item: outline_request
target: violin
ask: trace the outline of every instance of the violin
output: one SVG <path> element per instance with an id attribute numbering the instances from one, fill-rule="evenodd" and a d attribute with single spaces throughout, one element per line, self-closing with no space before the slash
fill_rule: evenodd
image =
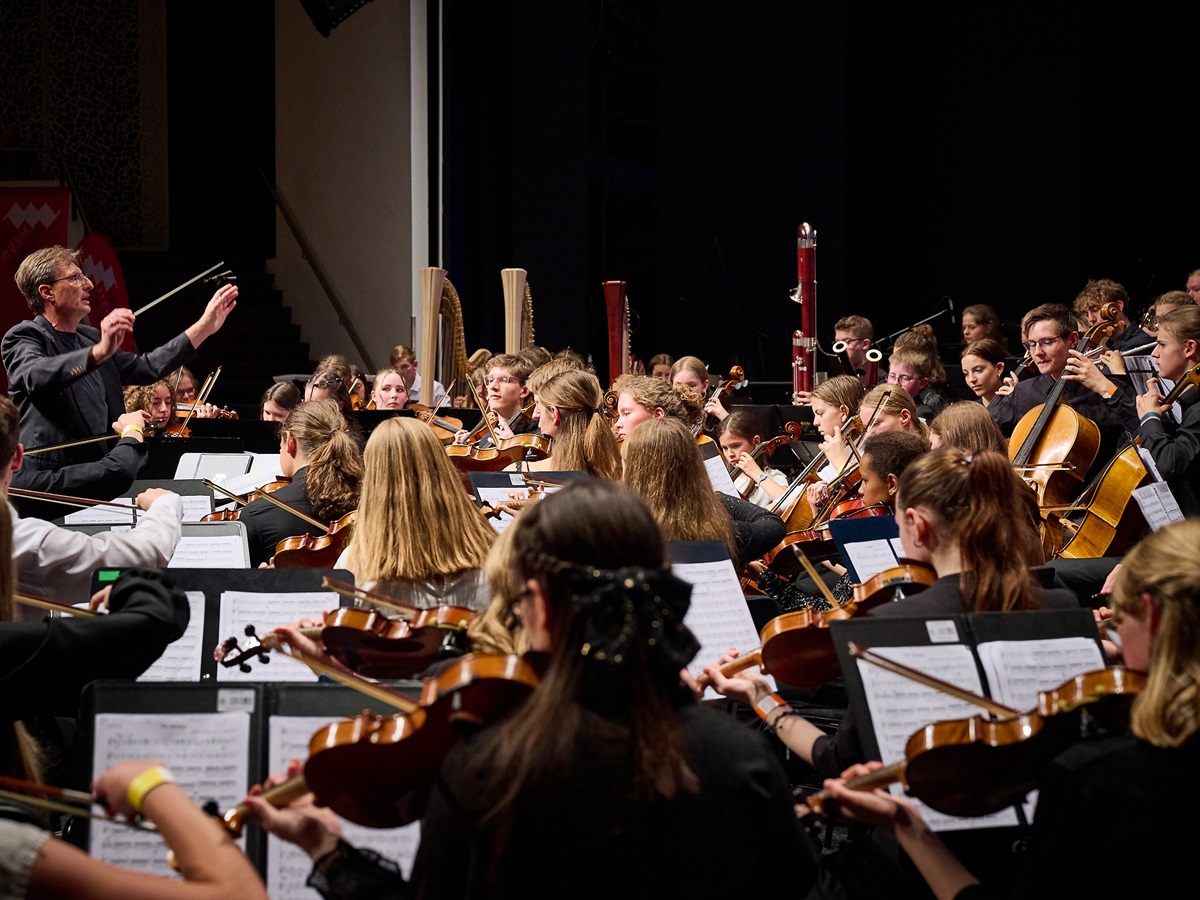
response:
<path id="1" fill-rule="evenodd" d="M 534 657 L 470 654 L 452 662 L 436 676 L 424 680 L 420 700 L 413 701 L 398 695 L 394 702 L 402 712 L 388 717 L 367 710 L 357 717 L 326 725 L 312 736 L 303 777 L 318 802 L 349 821 L 372 828 L 396 828 L 418 820 L 424 812 L 428 796 L 446 754 L 467 732 L 502 718 L 523 701 L 540 680 L 540 662 Z"/>
<path id="2" fill-rule="evenodd" d="M 179 403 L 176 409 L 176 417 L 187 419 L 193 412 L 197 408 L 198 404 L 185 403 Z M 215 408 L 215 417 L 226 419 L 239 419 L 238 412 L 226 408 Z"/>
<path id="3" fill-rule="evenodd" d="M 854 586 L 854 600 L 863 608 L 870 609 L 884 602 L 889 602 L 898 595 L 907 596 L 917 593 L 934 584 L 938 577 L 932 566 L 913 560 L 899 560 L 897 566 L 887 568 L 861 583 Z"/>
<path id="4" fill-rule="evenodd" d="M 985 719 L 981 716 L 933 722 L 912 735 L 906 744 L 904 760 L 845 783 L 853 790 L 868 790 L 898 782 L 904 784 L 906 791 L 939 812 L 954 816 L 973 817 L 988 815 L 1020 803 L 1036 786 L 1044 766 L 1086 732 L 1084 720 L 1101 728 L 1117 727 L 1128 721 L 1129 706 L 1145 684 L 1145 675 L 1118 666 L 1080 674 L 1053 689 L 1039 693 L 1036 709 L 1020 713 L 957 689 L 951 692 L 995 712 L 997 719 Z M 828 795 L 821 791 L 807 798 L 804 803 L 815 813 L 824 814 Z M 923 674 L 918 680 L 943 690 L 946 684 Z M 895 662 L 884 666 L 903 675 Z"/>
<path id="5" fill-rule="evenodd" d="M 291 483 L 291 478 L 281 476 L 280 478 L 252 491 L 244 498 L 232 495 L 239 506 L 231 509 L 219 510 L 201 517 L 199 521 L 204 522 L 238 521 L 242 507 L 260 498 L 265 494 L 271 493 Z"/>
<path id="6" fill-rule="evenodd" d="M 760 460 L 768 458 L 780 447 L 797 439 L 793 436 L 794 432 L 799 430 L 800 426 L 794 422 L 788 422 L 787 425 L 795 426 L 794 430 L 785 430 L 785 433 L 767 441 L 761 441 L 753 447 L 746 455 L 757 464 L 761 465 Z M 752 480 L 741 492 L 742 499 L 747 499 L 757 486 Z M 730 475 L 735 478 L 739 475 L 744 473 L 740 466 L 735 464 L 730 470 Z"/>
<path id="7" fill-rule="evenodd" d="M 408 408 L 414 410 L 417 418 L 431 427 L 437 437 L 445 444 L 453 442 L 455 435 L 464 428 L 461 419 L 438 415 L 437 411 L 418 403 L 411 403 Z"/>
<path id="8" fill-rule="evenodd" d="M 791 578 L 799 574 L 800 568 L 797 554 L 801 552 L 810 560 L 817 562 L 832 560 L 840 556 L 837 547 L 826 521 L 814 528 L 788 533 L 780 544 L 762 558 L 764 564 L 781 577 Z M 892 508 L 886 504 L 876 504 L 865 507 L 860 497 L 839 504 L 840 514 L 829 516 L 840 520 L 894 515 Z"/>
<path id="9" fill-rule="evenodd" d="M 277 543 L 272 565 L 277 568 L 332 568 L 344 549 L 351 535 L 357 511 L 353 509 L 328 526 L 325 534 L 319 535 L 305 534 L 284 539 Z M 280 504 L 267 494 L 263 498 Z"/>

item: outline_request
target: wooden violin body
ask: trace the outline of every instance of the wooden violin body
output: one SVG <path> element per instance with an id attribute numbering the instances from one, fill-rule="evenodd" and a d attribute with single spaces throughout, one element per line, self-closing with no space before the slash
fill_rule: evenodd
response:
<path id="1" fill-rule="evenodd" d="M 456 418 L 438 415 L 436 411 L 419 403 L 411 403 L 408 408 L 413 409 L 416 413 L 417 418 L 428 425 L 443 444 L 448 445 L 453 442 L 455 435 L 464 428 L 462 421 Z"/>
<path id="2" fill-rule="evenodd" d="M 327 533 L 319 535 L 305 534 L 284 539 L 277 544 L 273 561 L 275 568 L 333 568 L 349 540 L 357 511 L 351 511 L 330 525 Z"/>
<path id="3" fill-rule="evenodd" d="M 439 660 L 461 656 L 467 651 L 466 627 L 474 616 L 473 611 L 462 607 L 445 606 L 421 611 L 413 621 L 390 617 L 374 610 L 352 607 L 340 607 L 327 613 L 320 638 L 326 652 L 363 677 L 378 679 L 405 679 L 417 676 Z"/>
<path id="4" fill-rule="evenodd" d="M 497 655 L 465 656 L 448 665 L 438 676 L 425 680 L 417 711 L 387 717 L 366 711 L 356 718 L 333 723 L 317 731 L 311 739 L 303 776 L 319 802 L 353 823 L 380 828 L 399 827 L 419 819 L 424 812 L 430 790 L 447 752 L 469 731 L 502 718 L 526 698 L 538 683 L 540 674 L 533 661 L 524 657 Z"/>
<path id="5" fill-rule="evenodd" d="M 908 596 L 917 593 L 933 584 L 938 579 L 935 570 L 926 564 L 909 560 L 900 562 L 897 566 L 886 569 L 861 583 L 854 586 L 854 599 L 859 605 L 869 609 L 884 602 L 889 602 L 895 598 L 898 593 Z"/>

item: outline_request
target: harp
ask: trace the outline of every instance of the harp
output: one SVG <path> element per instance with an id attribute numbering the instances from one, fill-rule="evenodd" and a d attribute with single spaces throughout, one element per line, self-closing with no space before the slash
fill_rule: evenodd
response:
<path id="1" fill-rule="evenodd" d="M 513 354 L 524 348 L 533 345 L 534 339 L 532 297 L 527 278 L 527 270 L 519 268 L 507 268 L 500 270 L 504 293 L 505 309 L 505 353 Z"/>
<path id="2" fill-rule="evenodd" d="M 442 383 L 464 385 L 469 365 L 466 352 L 463 320 L 459 296 L 443 268 L 427 267 L 422 270 L 422 335 L 420 360 L 434 360 L 434 370 Z M 422 380 L 421 396 L 416 400 L 427 407 L 433 407 L 434 377 Z M 447 348 L 452 356 L 448 362 L 443 362 L 439 355 L 439 348 Z"/>
<path id="3" fill-rule="evenodd" d="M 608 326 L 609 386 L 621 375 L 630 372 L 630 322 L 629 305 L 626 292 L 626 281 L 611 280 L 602 282 L 605 298 Z"/>

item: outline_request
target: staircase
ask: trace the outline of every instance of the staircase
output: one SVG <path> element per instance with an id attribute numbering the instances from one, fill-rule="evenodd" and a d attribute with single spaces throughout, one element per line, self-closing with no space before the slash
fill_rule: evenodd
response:
<path id="1" fill-rule="evenodd" d="M 198 358 L 188 365 L 200 383 L 220 365 L 221 374 L 209 397 L 210 402 L 236 410 L 240 416 L 257 415 L 259 400 L 276 375 L 311 372 L 315 365 L 308 343 L 301 341 L 299 326 L 295 325 L 262 259 L 227 260 L 220 271 L 231 269 L 236 276 L 239 294 L 237 307 L 220 331 L 201 346 Z M 160 254 L 123 253 L 120 257 L 132 306 L 136 310 L 217 263 L 219 258 L 185 258 Z M 173 338 L 200 316 L 217 285 L 195 282 L 139 316 L 134 335 L 140 350 L 149 350 Z"/>

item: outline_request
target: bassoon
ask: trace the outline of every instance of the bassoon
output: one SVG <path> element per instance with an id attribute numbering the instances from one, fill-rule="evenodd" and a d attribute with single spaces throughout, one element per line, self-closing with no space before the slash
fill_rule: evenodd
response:
<path id="1" fill-rule="evenodd" d="M 792 335 L 793 404 L 798 404 L 812 390 L 815 372 L 815 356 L 817 347 L 816 326 L 816 293 L 815 260 L 816 232 L 810 224 L 802 223 L 798 228 L 797 247 L 798 283 L 790 298 L 801 306 L 801 327 Z"/>

